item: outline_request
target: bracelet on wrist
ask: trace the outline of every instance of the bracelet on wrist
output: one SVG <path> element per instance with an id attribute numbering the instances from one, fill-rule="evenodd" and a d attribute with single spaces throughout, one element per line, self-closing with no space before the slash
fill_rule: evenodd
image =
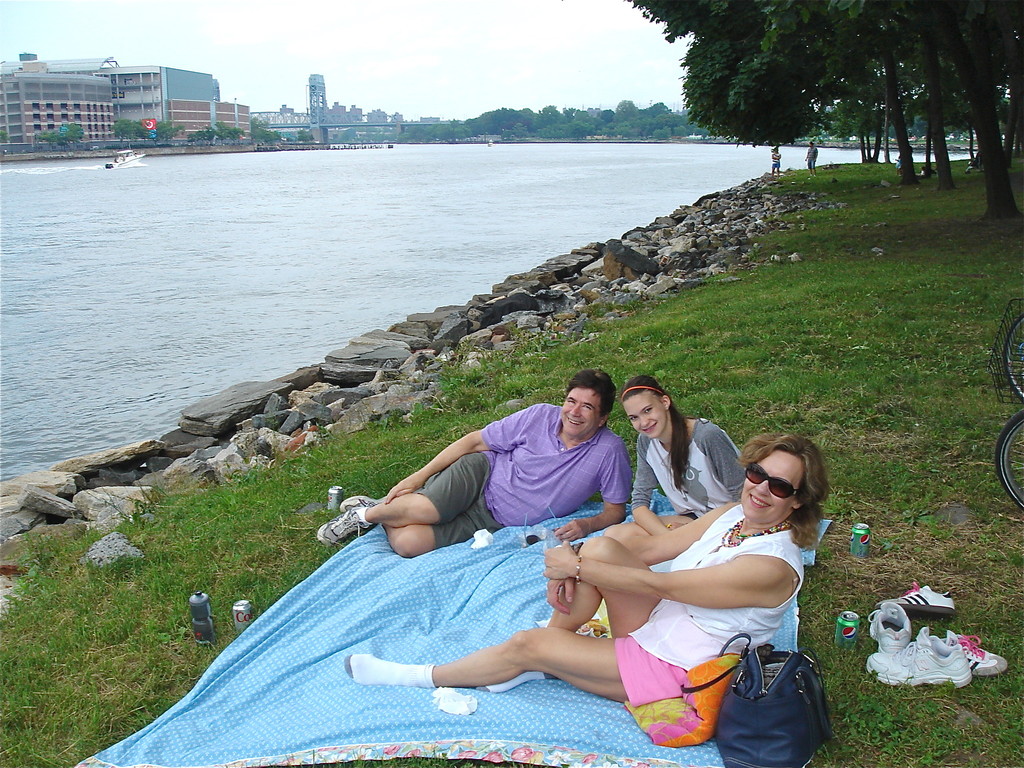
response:
<path id="1" fill-rule="evenodd" d="M 577 562 L 575 570 L 575 583 L 578 584 L 580 583 L 580 574 L 582 562 L 582 557 L 577 554 Z"/>

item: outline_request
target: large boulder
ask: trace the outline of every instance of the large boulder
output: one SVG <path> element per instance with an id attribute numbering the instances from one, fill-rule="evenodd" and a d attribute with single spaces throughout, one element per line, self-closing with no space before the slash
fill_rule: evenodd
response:
<path id="1" fill-rule="evenodd" d="M 81 517 L 79 511 L 72 502 L 40 489 L 34 486 L 26 486 L 18 498 L 18 504 L 21 511 L 45 515 L 50 515 L 66 519 Z"/>
<path id="2" fill-rule="evenodd" d="M 74 506 L 83 518 L 91 522 L 93 527 L 102 530 L 111 530 L 123 520 L 128 519 L 135 511 L 137 504 L 146 500 L 149 488 L 125 486 L 123 487 L 107 487 L 79 492 L 74 498 Z"/>
<path id="3" fill-rule="evenodd" d="M 447 306 L 436 308 L 433 312 L 425 313 L 415 313 L 408 316 L 406 320 L 391 326 L 389 331 L 415 336 L 431 338 L 436 335 L 441 327 L 451 314 L 466 309 L 465 305 L 458 306 Z"/>
<path id="4" fill-rule="evenodd" d="M 436 333 L 434 343 L 434 348 L 445 348 L 453 346 L 474 329 L 472 323 L 467 316 L 467 309 L 449 314 Z"/>
<path id="5" fill-rule="evenodd" d="M 131 544 L 130 540 L 123 533 L 113 532 L 96 541 L 79 561 L 82 564 L 90 564 L 100 567 L 108 565 L 124 558 L 143 558 L 144 554 L 140 549 Z"/>
<path id="6" fill-rule="evenodd" d="M 25 486 L 31 485 L 55 495 L 70 499 L 85 483 L 84 479 L 75 472 L 44 470 L 22 475 L 0 483 L 0 496 L 18 496 Z"/>
<path id="7" fill-rule="evenodd" d="M 196 435 L 178 428 L 160 437 L 165 446 L 161 453 L 172 460 L 188 456 L 196 451 L 208 448 L 217 443 L 216 437 Z"/>
<path id="8" fill-rule="evenodd" d="M 618 240 L 608 240 L 603 250 L 603 271 L 606 279 L 613 280 L 624 277 L 631 281 L 636 279 L 643 274 L 656 274 L 661 271 L 658 263 L 649 257 L 645 256 Z"/>
<path id="9" fill-rule="evenodd" d="M 203 399 L 183 410 L 179 425 L 183 431 L 197 435 L 216 437 L 228 432 L 234 426 L 257 413 L 261 412 L 270 396 L 275 393 L 286 395 L 296 387 L 292 382 L 279 380 L 259 382 L 244 382 L 228 388 L 217 394 Z"/>
<path id="10" fill-rule="evenodd" d="M 379 369 L 377 366 L 359 364 L 348 362 L 336 362 L 326 361 L 319 366 L 324 380 L 339 385 L 344 388 L 356 387 L 372 380 L 376 375 Z"/>
<path id="11" fill-rule="evenodd" d="M 164 446 L 160 440 L 144 440 L 124 446 L 103 450 L 82 456 L 62 461 L 52 466 L 50 470 L 60 472 L 69 472 L 79 474 L 96 471 L 101 468 L 132 461 L 141 461 L 160 452 Z"/>
<path id="12" fill-rule="evenodd" d="M 411 413 L 419 405 L 426 405 L 432 401 L 434 394 L 431 390 L 410 391 L 400 386 L 396 386 L 384 393 L 364 398 L 343 413 L 338 420 L 326 429 L 333 434 L 345 434 L 362 430 L 370 423 L 386 416 Z"/>

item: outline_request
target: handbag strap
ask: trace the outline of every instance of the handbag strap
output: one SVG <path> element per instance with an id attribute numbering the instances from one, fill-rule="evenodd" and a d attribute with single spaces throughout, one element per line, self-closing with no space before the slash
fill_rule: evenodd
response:
<path id="1" fill-rule="evenodd" d="M 681 686 L 682 693 L 687 694 L 695 693 L 710 687 L 714 685 L 735 672 L 735 666 L 733 666 L 723 672 L 711 680 L 696 686 Z M 751 636 L 746 633 L 738 633 L 724 643 L 718 655 L 720 657 L 726 655 L 728 648 L 739 639 L 746 639 L 747 644 L 742 653 L 745 655 L 752 640 Z"/>
<path id="2" fill-rule="evenodd" d="M 745 653 L 749 648 L 752 638 L 748 633 L 743 632 L 736 634 L 724 643 L 718 655 L 720 656 L 725 655 L 729 647 L 738 640 L 745 639 L 746 641 L 746 646 L 743 653 Z"/>
<path id="3" fill-rule="evenodd" d="M 681 686 L 682 693 L 687 694 L 692 694 L 713 686 L 714 685 L 735 672 L 736 668 L 735 666 L 729 668 L 711 680 L 696 686 Z"/>

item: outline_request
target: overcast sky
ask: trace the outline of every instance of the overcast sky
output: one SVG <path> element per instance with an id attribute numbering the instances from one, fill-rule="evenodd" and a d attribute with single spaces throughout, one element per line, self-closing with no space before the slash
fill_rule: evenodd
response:
<path id="1" fill-rule="evenodd" d="M 676 110 L 682 106 L 680 83 L 683 43 L 667 44 L 658 26 L 649 22 L 626 0 L 301 0 L 297 2 L 254 0 L 85 0 L 53 2 L 49 0 L 1 0 L 0 5 L 0 59 L 14 62 L 22 52 L 36 53 L 40 60 L 113 57 L 122 65 L 157 65 L 209 73 L 219 80 L 222 99 L 248 105 L 255 111 L 274 111 L 284 104 L 305 112 L 308 75 L 324 75 L 328 103 L 399 112 L 408 119 L 429 116 L 463 120 L 496 108 L 611 107 L 628 98 L 642 108 L 659 101 Z"/>

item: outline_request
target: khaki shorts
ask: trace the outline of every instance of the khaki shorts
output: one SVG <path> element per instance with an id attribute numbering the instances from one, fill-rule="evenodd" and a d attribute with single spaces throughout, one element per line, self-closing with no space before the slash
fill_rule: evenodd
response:
<path id="1" fill-rule="evenodd" d="M 484 529 L 493 532 L 504 527 L 495 520 L 486 506 L 484 492 L 490 472 L 490 463 L 485 453 L 477 452 L 461 457 L 452 465 L 432 476 L 418 492 L 430 500 L 440 515 L 440 522 L 432 526 L 436 548 L 471 540 L 477 530 Z"/>

